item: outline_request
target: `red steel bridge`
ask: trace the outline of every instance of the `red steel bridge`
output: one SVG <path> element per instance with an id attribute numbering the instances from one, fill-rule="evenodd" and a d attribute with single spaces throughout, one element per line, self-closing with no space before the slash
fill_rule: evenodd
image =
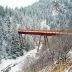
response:
<path id="1" fill-rule="evenodd" d="M 27 29 L 29 30 L 22 29 L 18 29 L 17 31 L 19 35 L 19 38 L 20 46 L 23 47 L 23 39 L 22 34 L 23 34 L 27 35 L 25 34 L 30 35 L 39 35 L 40 36 L 39 40 L 38 49 L 37 51 L 39 51 L 40 41 L 41 43 L 41 38 L 43 35 L 45 44 L 49 43 L 48 42 L 48 36 L 53 36 L 66 35 L 72 35 L 72 31 L 70 30 L 71 31 L 67 30 L 35 30 Z"/>

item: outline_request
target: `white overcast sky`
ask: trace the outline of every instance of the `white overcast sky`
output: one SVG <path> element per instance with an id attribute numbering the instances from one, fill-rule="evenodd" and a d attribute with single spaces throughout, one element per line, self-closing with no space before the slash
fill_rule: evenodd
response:
<path id="1" fill-rule="evenodd" d="M 20 8 L 21 7 L 25 7 L 29 5 L 31 5 L 36 2 L 40 0 L 0 0 L 0 5 L 5 6 L 3 7 L 7 6 L 11 8 L 15 8 L 16 7 Z"/>

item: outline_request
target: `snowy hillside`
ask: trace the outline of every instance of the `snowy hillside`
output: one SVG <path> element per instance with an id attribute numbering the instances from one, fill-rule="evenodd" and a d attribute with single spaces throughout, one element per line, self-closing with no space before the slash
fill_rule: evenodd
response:
<path id="1" fill-rule="evenodd" d="M 19 57 L 14 60 L 14 59 L 7 59 L 7 60 L 5 60 L 3 59 L 3 60 L 1 60 L 1 64 L 0 64 L 0 72 L 6 71 L 9 70 L 8 72 L 22 72 L 22 69 L 24 65 L 26 65 L 28 60 L 28 59 L 31 61 L 31 60 L 35 60 L 38 59 L 38 56 L 36 57 L 37 50 L 35 49 L 30 51 L 31 51 L 24 55 L 24 56 Z M 30 60 L 30 59 L 32 59 Z"/>

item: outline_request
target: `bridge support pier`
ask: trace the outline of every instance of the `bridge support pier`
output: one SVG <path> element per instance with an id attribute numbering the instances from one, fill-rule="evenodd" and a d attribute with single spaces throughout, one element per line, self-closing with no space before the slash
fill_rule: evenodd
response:
<path id="1" fill-rule="evenodd" d="M 47 49 L 48 46 L 49 47 L 48 37 L 45 35 L 44 36 L 44 43 Z M 39 40 L 38 45 L 37 52 L 39 52 L 40 42 L 41 44 L 41 36 L 42 38 L 41 34 Z"/>

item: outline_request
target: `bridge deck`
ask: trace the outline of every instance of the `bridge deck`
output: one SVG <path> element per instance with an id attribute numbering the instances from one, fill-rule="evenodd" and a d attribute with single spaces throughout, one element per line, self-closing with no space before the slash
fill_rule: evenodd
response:
<path id="1" fill-rule="evenodd" d="M 48 37 L 46 36 L 52 36 L 63 35 L 67 35 L 65 36 L 70 35 L 72 35 L 72 30 L 68 31 L 70 30 L 33 30 L 27 29 L 29 30 L 22 29 L 18 29 L 17 31 L 19 35 L 19 39 L 20 47 L 23 48 L 24 46 L 22 34 L 35 35 L 39 35 L 40 37 L 39 36 L 39 41 L 37 51 L 38 53 L 39 50 L 41 39 L 42 36 L 44 36 L 44 41 L 45 47 L 47 44 L 49 48 L 49 46 Z M 24 35 L 24 37 L 25 37 L 25 36 Z"/>
<path id="2" fill-rule="evenodd" d="M 16 31 L 20 34 L 25 34 L 38 35 L 44 35 L 51 36 L 58 35 L 62 35 L 67 34 L 68 36 L 68 34 L 71 35 L 72 35 L 72 32 L 69 32 L 61 30 L 27 30 L 23 29 L 19 29 Z"/>

